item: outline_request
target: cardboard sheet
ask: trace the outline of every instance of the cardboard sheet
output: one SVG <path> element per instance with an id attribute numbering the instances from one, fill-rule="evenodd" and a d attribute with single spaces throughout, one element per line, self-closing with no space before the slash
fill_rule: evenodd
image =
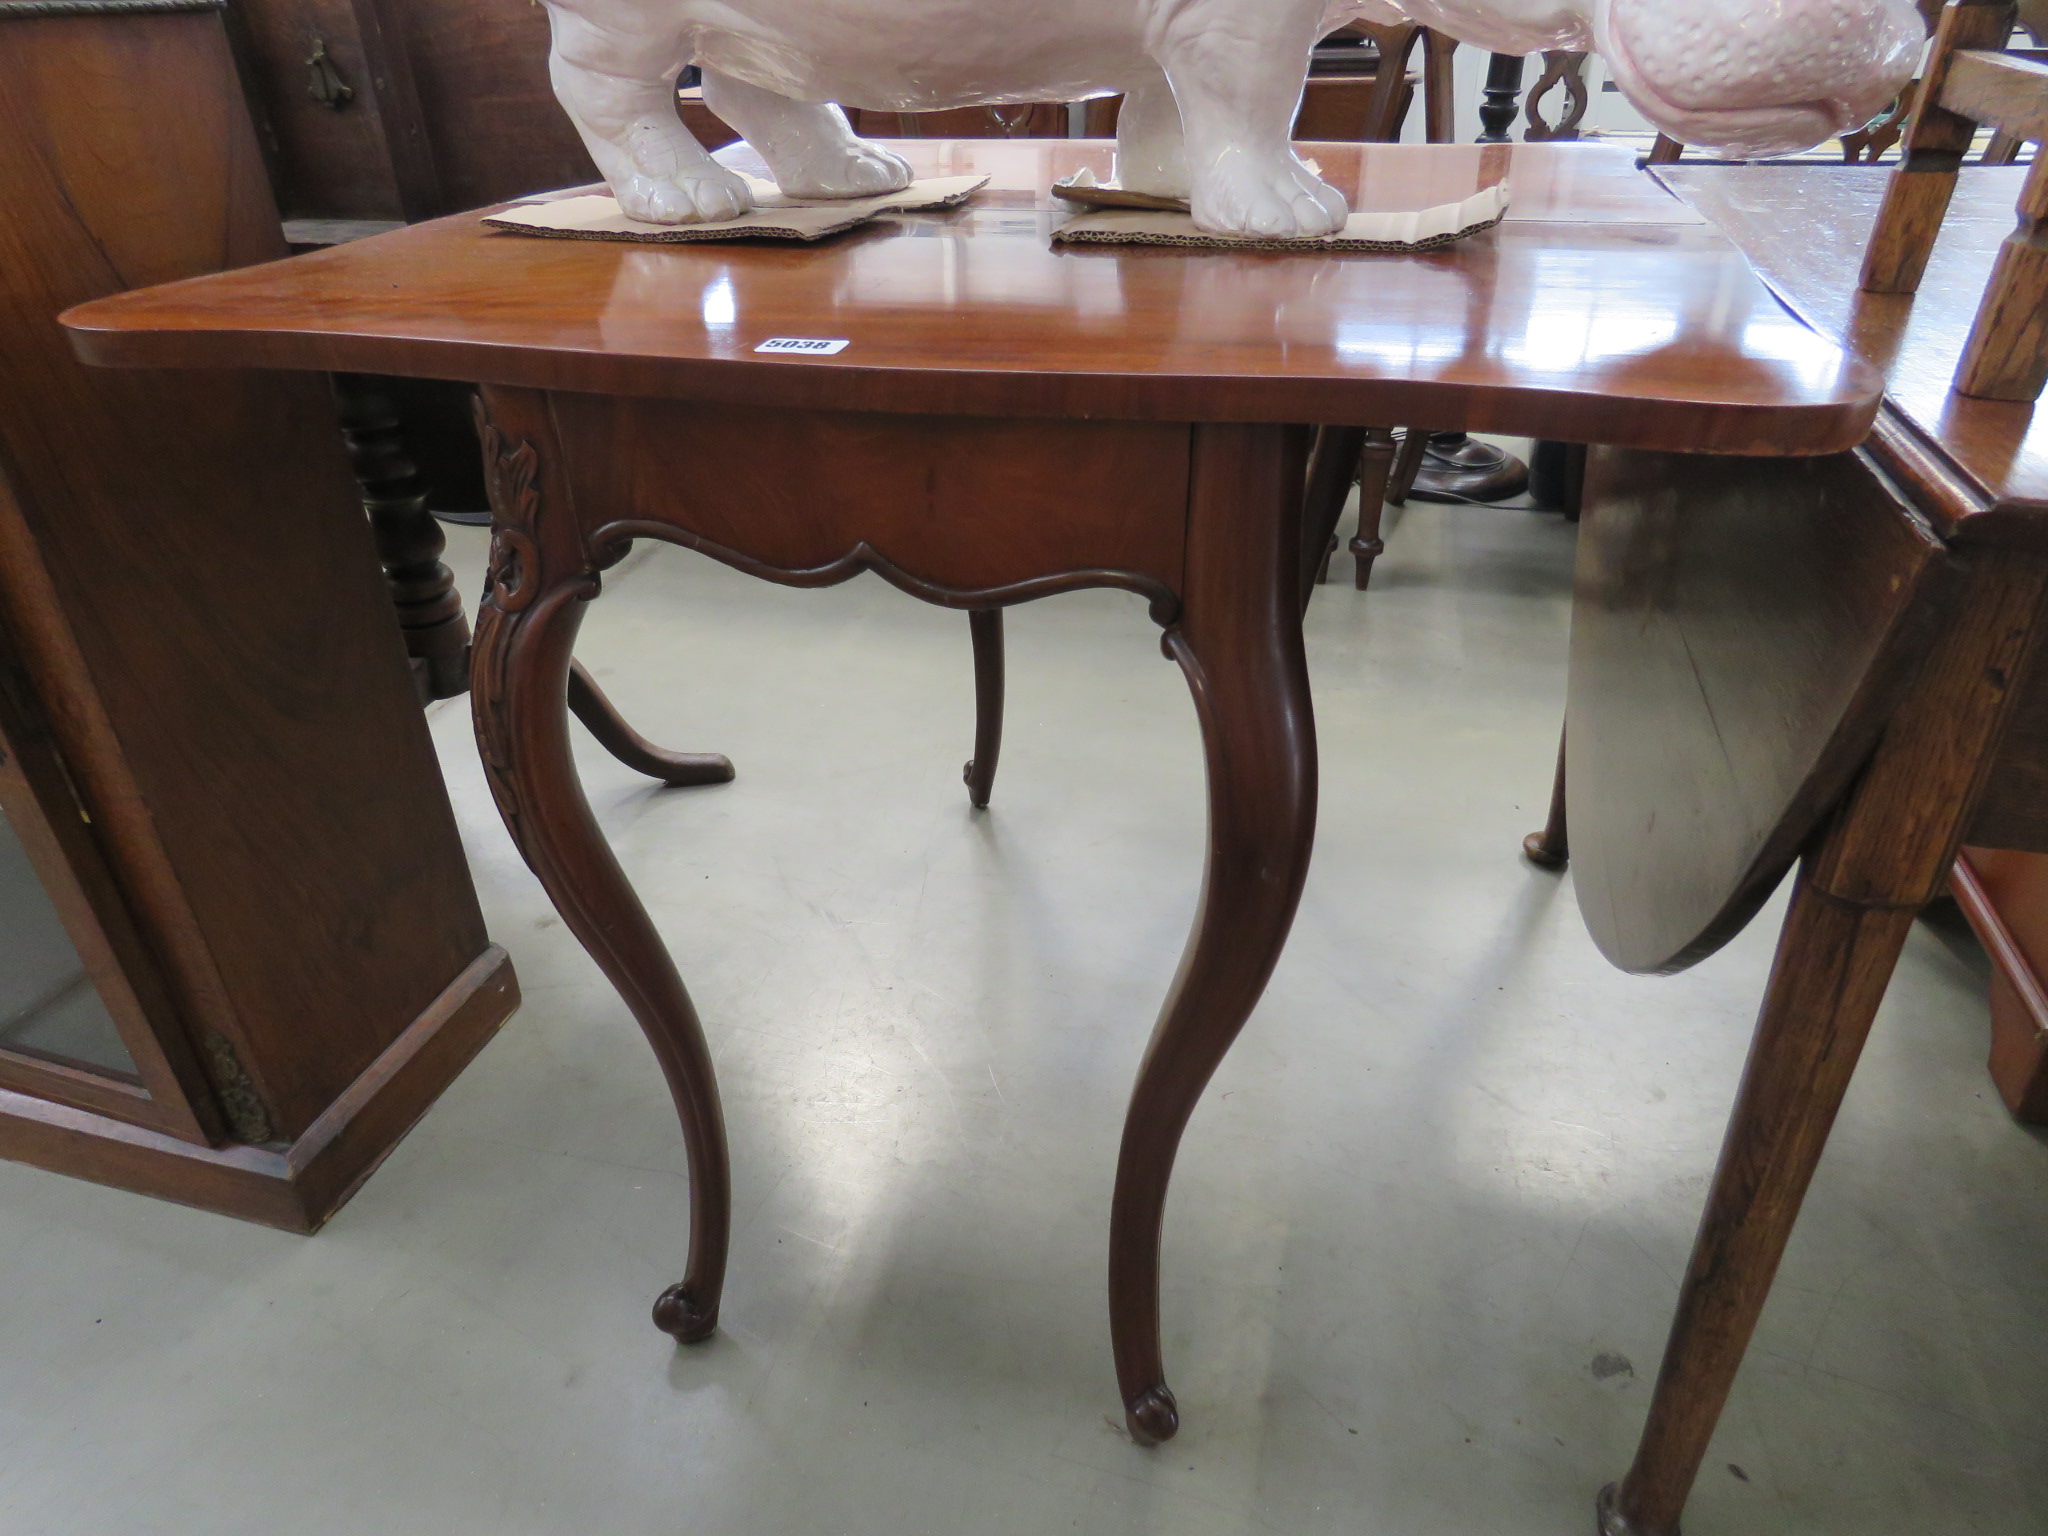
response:
<path id="1" fill-rule="evenodd" d="M 1501 223 L 1509 206 L 1509 190 L 1504 183 L 1482 189 L 1461 201 L 1410 212 L 1353 213 L 1343 230 L 1327 236 L 1291 239 L 1216 235 L 1198 228 L 1187 211 L 1132 207 L 1108 202 L 1116 188 L 1071 188 L 1087 192 L 1098 207 L 1054 229 L 1053 238 L 1057 243 L 1154 245 L 1222 249 L 1407 252 L 1441 249 Z M 1064 197 L 1071 189 L 1060 185 L 1054 190 Z"/>
<path id="2" fill-rule="evenodd" d="M 520 234 L 554 238 L 661 243 L 681 243 L 742 238 L 767 238 L 811 242 L 851 229 L 885 213 L 945 208 L 964 203 L 989 179 L 986 175 L 922 179 L 899 191 L 865 198 L 797 200 L 784 195 L 773 183 L 742 174 L 755 196 L 756 208 L 738 218 L 716 223 L 661 225 L 627 218 L 610 195 L 588 195 L 515 204 L 482 220 L 489 226 Z"/>

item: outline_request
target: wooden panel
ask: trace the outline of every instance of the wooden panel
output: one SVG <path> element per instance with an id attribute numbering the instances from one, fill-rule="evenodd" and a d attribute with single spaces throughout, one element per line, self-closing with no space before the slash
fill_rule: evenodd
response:
<path id="1" fill-rule="evenodd" d="M 53 317 L 85 298 L 280 254 L 279 227 L 216 14 L 8 20 L 0 53 L 0 461 L 49 576 L 48 600 L 24 616 L 19 642 L 67 763 L 200 1053 L 229 1101 L 253 1094 L 270 1137 L 302 1133 L 487 947 L 480 915 L 323 383 L 302 376 L 108 374 L 78 365 Z"/>
<path id="2" fill-rule="evenodd" d="M 669 521 L 772 572 L 822 572 L 853 556 L 862 542 L 907 578 L 947 592 L 984 592 L 1057 571 L 1091 568 L 1143 576 L 1171 593 L 1180 588 L 1189 467 L 1189 432 L 1185 426 L 935 418 L 793 412 L 565 395 L 553 404 L 585 527 L 632 518 Z M 817 476 L 820 463 L 834 466 L 829 481 Z M 716 461 L 715 476 L 696 470 Z"/>
<path id="3" fill-rule="evenodd" d="M 541 5 L 473 0 L 246 0 L 237 8 L 247 35 L 254 95 L 274 139 L 279 200 L 289 217 L 339 219 L 421 218 L 592 181 L 598 173 L 553 92 L 548 78 L 549 22 Z M 320 105 L 309 93 L 308 55 L 316 35 L 356 95 L 339 107 Z M 689 91 L 681 107 L 684 122 L 712 148 L 736 137 Z"/>
<path id="4" fill-rule="evenodd" d="M 424 116 L 448 209 L 465 209 L 595 180 L 597 173 L 573 126 L 556 101 L 548 78 L 549 26 L 544 8 L 517 0 L 402 0 L 402 13 Z"/>
<path id="5" fill-rule="evenodd" d="M 369 71 L 391 176 L 402 217 L 415 221 L 452 211 L 444 193 L 413 64 L 405 8 L 393 0 L 352 0 L 358 35 Z"/>
<path id="6" fill-rule="evenodd" d="M 1727 942 L 1766 897 L 1868 754 L 1950 586 L 1949 563 L 1929 531 L 1861 453 L 1784 464 L 1599 450 L 1591 458 L 1579 541 L 1567 717 L 1567 775 L 1571 853 L 1579 903 L 1597 943 L 1613 963 L 1635 972 L 1680 970 Z"/>
<path id="7" fill-rule="evenodd" d="M 1106 171 L 1111 146 L 1077 142 L 902 141 L 925 174 L 980 169 L 999 179 L 974 205 L 947 215 L 893 219 L 813 248 L 726 244 L 648 248 L 606 241 L 545 241 L 492 231 L 465 215 L 308 255 L 284 265 L 98 303 L 69 316 L 84 355 L 105 364 L 279 366 L 450 377 L 581 392 L 686 396 L 737 403 L 930 414 L 1378 424 L 1401 420 L 1640 446 L 1773 455 L 1839 451 L 1861 441 L 1878 406 L 1878 377 L 1786 314 L 1735 250 L 1632 169 L 1626 153 L 1597 145 L 1435 146 L 1311 145 L 1339 186 L 1440 203 L 1506 172 L 1552 220 L 1509 223 L 1454 250 L 1410 257 L 1122 249 L 1075 254 L 1051 246 L 1052 178 L 1091 163 Z M 777 335 L 849 339 L 836 357 L 760 357 L 755 345 Z"/>
<path id="8" fill-rule="evenodd" d="M 247 0 L 235 10 L 249 56 L 247 76 L 258 112 L 271 138 L 277 201 L 287 217 L 398 219 L 405 214 L 373 81 L 374 73 L 358 28 L 354 0 Z M 334 106 L 315 99 L 310 89 L 313 73 L 308 61 L 317 45 L 324 45 L 325 54 L 353 95 Z"/>

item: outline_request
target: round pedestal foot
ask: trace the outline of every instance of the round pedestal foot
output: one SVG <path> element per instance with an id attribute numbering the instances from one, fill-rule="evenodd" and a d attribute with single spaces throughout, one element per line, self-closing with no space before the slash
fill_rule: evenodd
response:
<path id="1" fill-rule="evenodd" d="M 1630 1521 L 1619 1508 L 1620 1484 L 1609 1484 L 1601 1490 L 1596 1502 L 1597 1536 L 1681 1536 L 1676 1524 L 1662 1531 L 1651 1531 Z"/>
<path id="2" fill-rule="evenodd" d="M 1162 1383 L 1145 1391 L 1126 1404 L 1126 1420 L 1129 1433 L 1140 1445 L 1153 1446 L 1172 1438 L 1178 1430 L 1178 1416 L 1176 1400 L 1169 1387 Z"/>
<path id="3" fill-rule="evenodd" d="M 681 1283 L 666 1289 L 653 1306 L 653 1320 L 659 1329 L 684 1344 L 700 1342 L 710 1337 L 716 1330 L 718 1312 L 715 1304 L 708 1308 L 688 1294 Z"/>
<path id="4" fill-rule="evenodd" d="M 1544 833 L 1536 832 L 1525 837 L 1522 846 L 1525 857 L 1535 866 L 1548 870 L 1560 870 L 1566 867 L 1569 861 L 1567 855 L 1554 850 L 1546 842 Z"/>

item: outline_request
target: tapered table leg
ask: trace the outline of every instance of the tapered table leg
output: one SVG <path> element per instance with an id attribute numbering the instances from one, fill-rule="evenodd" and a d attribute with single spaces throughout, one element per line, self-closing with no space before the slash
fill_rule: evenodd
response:
<path id="1" fill-rule="evenodd" d="M 599 569 L 616 552 L 586 549 L 544 395 L 525 390 L 489 387 L 481 427 L 495 523 L 489 591 L 480 613 L 470 675 L 473 713 L 486 774 L 508 829 L 561 916 L 624 998 L 655 1051 L 675 1102 L 688 1153 L 691 1201 L 690 1249 L 686 1277 L 657 1299 L 656 1325 L 685 1343 L 708 1337 L 715 1327 L 726 1262 L 730 1219 L 730 1185 L 726 1140 L 713 1069 L 697 1016 L 672 960 L 595 821 L 576 772 L 567 734 L 567 696 L 574 641 L 585 605 L 599 593 Z"/>
<path id="2" fill-rule="evenodd" d="M 1401 440 L 1388 487 L 1387 501 L 1394 506 L 1403 506 L 1413 489 L 1428 445 L 1429 433 L 1422 428 L 1410 426 L 1405 431 Z"/>
<path id="3" fill-rule="evenodd" d="M 1599 1507 L 1601 1536 L 1675 1536 L 1687 1497 L 1765 1301 L 1789 1235 L 1917 909 L 1847 905 L 1815 888 L 1802 868 L 1787 916 L 1739 1096 L 1684 1284 L 1648 1421 L 1632 1470 L 1621 1485 L 1603 1490 Z"/>
<path id="4" fill-rule="evenodd" d="M 1369 429 L 1362 451 L 1359 469 L 1359 511 L 1358 532 L 1347 547 L 1354 558 L 1354 588 L 1359 591 L 1367 590 L 1375 561 L 1384 550 L 1381 530 L 1396 450 L 1391 428 Z"/>
<path id="5" fill-rule="evenodd" d="M 1001 746 L 1004 710 L 1005 670 L 1002 610 L 994 609 L 969 611 L 975 682 L 976 727 L 974 754 L 962 770 L 972 805 L 980 810 L 989 804 Z"/>
<path id="6" fill-rule="evenodd" d="M 1307 604 L 1315 586 L 1327 579 L 1327 568 L 1335 536 L 1334 532 L 1353 483 L 1357 480 L 1368 433 L 1364 427 L 1324 426 L 1316 429 L 1306 480 L 1302 526 L 1303 606 Z"/>
<path id="7" fill-rule="evenodd" d="M 1195 1103 L 1264 989 L 1291 925 L 1309 862 L 1315 819 L 1316 747 L 1300 625 L 1302 550 L 1300 534 L 1305 435 L 1299 428 L 1212 426 L 1197 429 L 1183 611 L 1164 643 L 1188 676 L 1203 734 L 1209 781 L 1209 847 L 1200 908 L 1186 952 L 1143 1059 L 1125 1123 L 1112 1208 L 1109 1283 L 1112 1337 L 1128 1428 L 1141 1443 L 1158 1443 L 1177 1431 L 1178 1409 L 1164 1378 L 1159 1329 L 1159 1256 L 1163 1210 L 1176 1148 Z"/>

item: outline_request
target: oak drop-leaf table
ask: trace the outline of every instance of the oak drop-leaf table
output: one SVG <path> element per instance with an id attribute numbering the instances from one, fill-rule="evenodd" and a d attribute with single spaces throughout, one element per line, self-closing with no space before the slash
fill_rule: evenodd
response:
<path id="1" fill-rule="evenodd" d="M 1329 529 L 1301 526 L 1311 428 L 1415 423 L 1644 448 L 1747 455 L 1823 455 L 1858 443 L 1877 409 L 1878 378 L 1773 300 L 1731 245 L 1612 150 L 1595 145 L 1310 147 L 1358 208 L 1412 208 L 1461 198 L 1506 174 L 1516 203 L 1506 224 L 1453 250 L 1405 257 L 1053 247 L 1054 182 L 1082 169 L 1111 173 L 1107 143 L 922 141 L 896 145 L 922 175 L 989 174 L 993 182 L 964 210 L 893 218 L 819 246 L 548 241 L 492 231 L 467 213 L 286 261 L 98 301 L 64 317 L 84 358 L 97 364 L 351 371 L 476 381 L 495 519 L 491 577 L 471 663 L 477 735 L 506 824 L 567 922 L 621 992 L 661 1057 L 688 1142 L 692 1205 L 689 1269 L 655 1309 L 661 1327 L 687 1341 L 713 1330 L 727 1255 L 728 1177 L 720 1106 L 700 1025 L 675 967 L 591 817 L 567 747 L 564 692 L 580 615 L 635 538 L 669 540 L 778 583 L 821 587 L 871 569 L 917 597 L 972 613 L 986 663 L 1000 608 L 1051 593 L 1106 585 L 1142 595 L 1191 687 L 1205 743 L 1210 798 L 1208 868 L 1193 934 L 1140 1068 L 1122 1142 L 1111 1216 L 1110 1309 L 1117 1373 L 1131 1433 L 1149 1444 L 1178 1428 L 1158 1337 L 1158 1245 L 1172 1157 L 1196 1100 L 1263 990 L 1301 894 L 1315 827 L 1316 752 L 1299 614 Z M 776 337 L 847 343 L 829 355 L 756 351 Z M 978 665 L 985 727 L 1001 669 Z M 742 145 L 726 162 L 761 171 Z"/>
<path id="2" fill-rule="evenodd" d="M 1579 906 L 1602 953 L 1631 972 L 1673 972 L 1706 957 L 1741 930 L 1789 873 L 1792 891 L 1642 1436 L 1627 1475 L 1600 1496 L 1602 1536 L 1674 1536 L 1908 933 L 1920 910 L 1941 892 L 1959 848 L 2048 853 L 2048 417 L 2030 404 L 1954 394 L 1958 360 L 2029 171 L 1982 167 L 1963 176 L 1917 295 L 1859 292 L 1859 275 L 1887 177 L 1867 167 L 1670 165 L 1655 173 L 1741 246 L 1787 305 L 1887 377 L 1869 440 L 1853 452 L 1775 464 L 1607 449 L 1589 456 L 1586 519 L 1579 543 L 1567 704 L 1566 828 Z M 1970 896 L 1971 872 L 1957 865 L 1956 892 Z"/>

